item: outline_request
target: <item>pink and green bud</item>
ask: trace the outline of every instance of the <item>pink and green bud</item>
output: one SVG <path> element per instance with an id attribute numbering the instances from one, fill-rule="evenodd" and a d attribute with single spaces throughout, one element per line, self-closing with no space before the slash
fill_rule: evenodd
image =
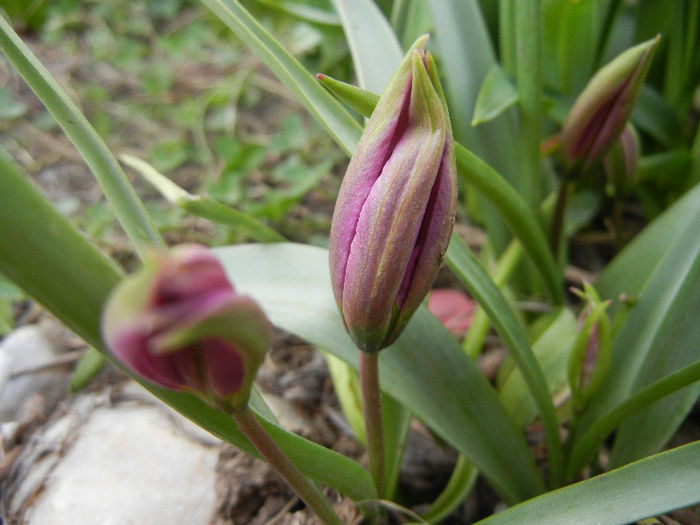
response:
<path id="1" fill-rule="evenodd" d="M 610 321 L 606 311 L 609 301 L 601 301 L 594 288 L 589 283 L 584 283 L 584 290 L 571 290 L 587 302 L 579 318 L 579 331 L 569 354 L 568 365 L 568 377 L 572 395 L 574 410 L 581 411 L 590 397 L 600 386 L 607 375 L 610 363 L 612 334 Z"/>
<path id="2" fill-rule="evenodd" d="M 640 151 L 639 139 L 632 125 L 628 124 L 624 129 L 618 140 L 613 147 L 605 156 L 603 160 L 603 166 L 608 177 L 613 186 L 616 195 L 620 196 L 629 192 L 633 186 L 636 174 Z"/>
<path id="3" fill-rule="evenodd" d="M 632 112 L 650 65 L 655 50 L 660 39 L 658 35 L 656 37 L 629 49 L 618 56 L 596 73 L 576 100 L 564 124 L 561 135 L 561 144 L 564 157 L 571 166 L 578 165 L 585 169 L 600 159 L 613 146 L 620 136 Z"/>
<path id="4" fill-rule="evenodd" d="M 184 245 L 167 252 L 153 252 L 147 259 L 143 268 L 123 281 L 113 292 L 103 313 L 102 322 L 103 339 L 114 356 L 137 375 L 167 389 L 193 392 L 212 404 L 238 410 L 247 403 L 255 373 L 265 357 L 271 334 L 271 325 L 254 300 L 235 292 L 220 263 L 210 251 L 200 245 Z"/>
<path id="5" fill-rule="evenodd" d="M 399 335 L 433 284 L 446 251 L 453 225 L 456 203 L 456 166 L 449 117 L 433 59 L 422 48 L 428 37 L 421 37 L 410 50 L 381 97 L 367 125 L 344 178 L 335 208 L 330 235 L 330 266 L 333 291 L 346 327 L 357 346 L 367 352 L 377 351 L 391 344 Z"/>

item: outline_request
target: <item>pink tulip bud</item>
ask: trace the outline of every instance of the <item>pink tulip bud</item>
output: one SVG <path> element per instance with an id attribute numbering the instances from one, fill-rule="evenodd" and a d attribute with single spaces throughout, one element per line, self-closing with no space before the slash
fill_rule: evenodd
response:
<path id="1" fill-rule="evenodd" d="M 211 403 L 239 408 L 247 403 L 254 376 L 265 355 L 271 334 L 271 327 L 262 310 L 250 298 L 236 294 L 221 265 L 214 255 L 202 245 L 183 245 L 168 252 L 153 252 L 140 271 L 124 280 L 113 292 L 103 313 L 102 324 L 104 341 L 115 357 L 139 376 L 168 389 L 190 391 L 199 395 Z"/>
<path id="2" fill-rule="evenodd" d="M 564 124 L 561 135 L 562 154 L 570 165 L 581 163 L 584 170 L 602 157 L 618 139 L 631 114 L 650 65 L 655 50 L 660 39 L 658 34 L 655 38 L 628 49 L 598 71 L 589 82 L 574 104 Z"/>
<path id="3" fill-rule="evenodd" d="M 330 265 L 333 290 L 347 329 L 357 346 L 364 351 L 377 351 L 391 344 L 398 336 L 431 287 L 443 260 L 453 226 L 456 203 L 456 170 L 453 143 L 448 113 L 432 56 L 421 49 L 428 37 L 421 37 L 410 50 L 381 97 L 367 125 L 344 178 L 335 208 L 330 236 Z"/>

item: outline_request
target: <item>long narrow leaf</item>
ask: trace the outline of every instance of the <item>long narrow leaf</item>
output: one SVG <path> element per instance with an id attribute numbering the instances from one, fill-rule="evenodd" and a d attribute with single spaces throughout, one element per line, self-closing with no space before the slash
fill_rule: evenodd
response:
<path id="1" fill-rule="evenodd" d="M 381 94 L 401 60 L 403 54 L 399 43 L 387 20 L 372 0 L 333 0 L 334 5 L 340 17 L 351 52 L 359 85 L 364 88 Z"/>
<path id="2" fill-rule="evenodd" d="M 162 244 L 161 238 L 153 228 L 145 209 L 113 155 L 94 129 L 51 75 L 12 29 L 2 16 L 0 16 L 0 48 L 63 129 L 91 169 L 125 230 L 138 249 L 142 248 L 144 244 Z"/>
<path id="3" fill-rule="evenodd" d="M 509 525 L 517 523 L 529 524 L 548 523 L 560 525 L 622 525 L 700 502 L 700 442 L 695 442 L 642 460 L 600 476 L 551 492 L 511 508 L 478 522 L 479 525 Z"/>
<path id="4" fill-rule="evenodd" d="M 476 366 L 461 350 L 457 342 L 425 308 L 420 308 L 396 343 L 380 353 L 381 384 L 387 393 L 404 404 L 446 441 L 468 457 L 480 469 L 503 498 L 512 503 L 535 495 L 543 490 L 543 482 L 522 435 L 509 420 L 494 391 Z M 215 250 L 237 288 L 255 298 L 274 324 L 301 337 L 330 352 L 357 368 L 357 350 L 345 330 L 331 291 L 327 251 L 316 247 L 286 243 L 278 244 L 232 246 Z"/>
<path id="5" fill-rule="evenodd" d="M 638 301 L 617 333 L 613 341 L 612 360 L 608 378 L 599 392 L 592 399 L 577 428 L 579 437 L 601 414 L 610 410 L 633 392 L 699 359 L 700 331 L 697 323 L 690 321 L 700 307 L 700 238 L 697 234 L 700 228 L 700 186 L 691 192 L 656 221 L 619 256 L 620 263 L 614 261 L 601 277 L 598 287 L 603 297 L 616 298 L 621 292 L 629 295 L 640 294 Z M 612 463 L 618 465 L 654 452 L 664 445 L 687 414 L 700 392 L 700 387 L 692 386 L 659 402 L 630 418 L 619 430 L 613 452 Z"/>
<path id="6" fill-rule="evenodd" d="M 441 61 L 442 70 L 445 80 L 445 89 L 454 128 L 455 139 L 482 158 L 516 187 L 520 188 L 516 150 L 517 138 L 513 111 L 507 111 L 497 118 L 475 128 L 470 126 L 478 93 L 488 72 L 496 62 L 493 46 L 477 0 L 431 0 L 429 4 L 433 20 L 437 51 Z M 508 240 L 508 233 L 501 219 L 487 203 L 478 203 L 479 211 L 483 214 L 490 240 L 499 251 L 504 248 Z"/>
<path id="7" fill-rule="evenodd" d="M 493 325 L 508 348 L 511 355 L 516 362 L 532 394 L 539 409 L 545 431 L 552 480 L 557 484 L 563 475 L 563 458 L 558 421 L 546 381 L 530 347 L 525 333 L 509 306 L 496 286 L 459 236 L 454 234 L 446 255 L 447 264 L 465 286 L 471 295 L 487 313 Z"/>
<path id="8" fill-rule="evenodd" d="M 340 104 L 337 100 L 327 93 L 294 57 L 290 55 L 278 41 L 273 37 L 235 0 L 202 0 L 202 2 L 248 45 L 265 64 L 296 97 L 303 106 L 320 122 L 339 145 L 348 153 L 353 153 L 361 133 L 361 127 Z"/>

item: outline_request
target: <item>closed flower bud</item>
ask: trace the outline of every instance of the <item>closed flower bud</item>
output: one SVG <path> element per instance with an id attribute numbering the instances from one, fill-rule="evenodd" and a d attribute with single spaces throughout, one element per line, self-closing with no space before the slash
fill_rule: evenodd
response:
<path id="1" fill-rule="evenodd" d="M 579 332 L 569 353 L 568 366 L 568 376 L 575 410 L 581 411 L 590 397 L 600 386 L 607 375 L 609 369 L 611 354 L 611 342 L 612 338 L 611 325 L 606 311 L 609 301 L 601 301 L 594 288 L 589 283 L 584 283 L 584 290 L 571 290 L 587 302 L 579 318 Z"/>
<path id="2" fill-rule="evenodd" d="M 387 86 L 367 125 L 344 178 L 335 208 L 330 236 L 330 265 L 333 290 L 345 324 L 353 340 L 362 351 L 377 351 L 391 344 L 398 336 L 433 284 L 448 244 L 453 224 L 456 204 L 456 170 L 452 135 L 446 106 L 432 57 L 421 48 L 428 37 L 422 37 L 413 46 Z"/>
<path id="3" fill-rule="evenodd" d="M 102 323 L 103 339 L 115 357 L 139 376 L 168 389 L 193 392 L 212 404 L 235 409 L 242 408 L 247 402 L 254 377 L 268 347 L 271 331 L 270 324 L 262 311 L 252 299 L 236 294 L 218 260 L 204 246 L 184 245 L 169 251 L 152 253 L 141 270 L 126 279 L 114 290 L 103 313 Z"/>
<path id="4" fill-rule="evenodd" d="M 613 187 L 616 196 L 620 197 L 628 193 L 633 188 L 640 152 L 640 148 L 639 139 L 631 124 L 627 124 L 621 134 L 618 140 L 613 147 L 605 156 L 603 160 L 603 165 L 606 173 Z"/>
<path id="5" fill-rule="evenodd" d="M 600 159 L 616 142 L 630 117 L 651 62 L 655 50 L 660 39 L 658 35 L 652 39 L 627 50 L 597 72 L 589 82 L 574 104 L 564 124 L 561 135 L 562 152 L 567 162 L 572 166 L 581 163 L 584 169 Z"/>

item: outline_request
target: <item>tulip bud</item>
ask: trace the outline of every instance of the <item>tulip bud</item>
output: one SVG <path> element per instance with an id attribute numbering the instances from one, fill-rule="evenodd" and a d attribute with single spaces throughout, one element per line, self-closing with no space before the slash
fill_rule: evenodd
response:
<path id="1" fill-rule="evenodd" d="M 456 171 L 453 142 L 448 113 L 432 57 L 421 48 L 428 37 L 421 37 L 409 51 L 382 95 L 367 125 L 346 172 L 335 207 L 330 236 L 330 266 L 333 291 L 346 327 L 359 349 L 369 352 L 377 351 L 391 344 L 398 336 L 431 287 L 443 260 L 453 226 L 456 203 Z"/>
<path id="2" fill-rule="evenodd" d="M 601 158 L 618 139 L 629 118 L 648 70 L 655 50 L 660 39 L 658 35 L 652 39 L 627 50 L 597 72 L 589 82 L 574 104 L 564 124 L 561 134 L 561 144 L 564 157 L 570 165 L 582 164 L 584 170 Z"/>
<path id="3" fill-rule="evenodd" d="M 587 400 L 599 388 L 608 372 L 610 363 L 612 334 L 610 322 L 606 312 L 609 301 L 601 301 L 593 287 L 585 282 L 583 291 L 577 290 L 571 290 L 587 302 L 579 318 L 579 332 L 569 353 L 568 366 L 568 373 L 573 402 L 575 410 L 579 411 L 583 409 Z"/>
<path id="4" fill-rule="evenodd" d="M 609 152 L 605 156 L 603 160 L 603 166 L 617 196 L 621 196 L 629 192 L 632 187 L 636 173 L 640 150 L 639 139 L 631 124 L 625 126 L 618 140 Z"/>
<path id="5" fill-rule="evenodd" d="M 265 355 L 271 334 L 271 327 L 263 312 L 252 299 L 236 294 L 219 261 L 205 247 L 197 245 L 183 245 L 168 252 L 151 253 L 141 270 L 124 280 L 113 292 L 103 313 L 102 321 L 103 339 L 115 357 L 139 376 L 168 389 L 193 392 L 212 404 L 238 410 L 247 403 L 255 374 Z"/>

